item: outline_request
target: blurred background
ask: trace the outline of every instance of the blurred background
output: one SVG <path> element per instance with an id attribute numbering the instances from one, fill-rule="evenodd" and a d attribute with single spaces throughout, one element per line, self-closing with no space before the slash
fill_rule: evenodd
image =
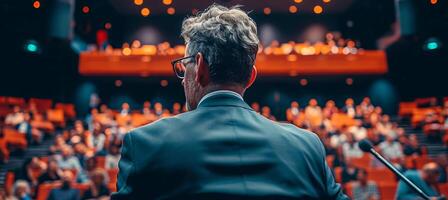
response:
<path id="1" fill-rule="evenodd" d="M 446 193 L 446 176 L 448 96 L 446 68 L 448 64 L 448 0 L 215 0 L 19 0 L 0 1 L 0 113 L 2 133 L 1 145 L 3 162 L 0 173 L 0 182 L 4 194 L 14 195 L 13 187 L 14 183 L 24 187 L 28 185 L 30 198 L 46 199 L 53 188 L 38 180 L 41 175 L 53 169 L 60 179 L 75 175 L 82 195 L 108 174 L 110 179 L 106 184 L 111 192 L 115 189 L 116 162 L 122 137 L 131 128 L 182 112 L 185 99 L 180 81 L 173 74 L 170 61 L 184 56 L 185 47 L 180 32 L 182 20 L 216 3 L 226 6 L 241 5 L 257 23 L 260 46 L 256 63 L 259 73 L 258 81 L 246 92 L 245 100 L 265 116 L 274 120 L 287 121 L 316 132 L 327 147 L 328 158 L 339 182 L 351 182 L 341 178 L 348 168 L 366 169 L 368 173 L 389 173 L 376 168 L 369 157 L 359 152 L 352 158 L 346 158 L 352 148 L 343 147 L 367 136 L 378 146 L 389 139 L 398 144 L 402 155 L 390 155 L 402 169 L 418 169 L 428 162 L 437 161 L 444 175 L 441 179 Z M 382 199 L 390 199 L 395 193 L 396 179 L 384 184 L 378 182 Z M 64 163 L 65 154 L 78 160 L 75 167 Z M 72 169 L 73 175 L 60 174 L 59 169 Z M 102 168 L 109 162 L 113 165 L 102 173 L 95 166 Z M 416 150 L 405 153 L 406 148 Z"/>

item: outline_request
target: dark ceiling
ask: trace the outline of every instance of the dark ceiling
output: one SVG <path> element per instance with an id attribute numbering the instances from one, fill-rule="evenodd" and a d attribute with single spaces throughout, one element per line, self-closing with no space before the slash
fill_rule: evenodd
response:
<path id="1" fill-rule="evenodd" d="M 201 10 L 214 3 L 216 3 L 227 6 L 240 5 L 244 5 L 244 10 L 253 11 L 258 13 L 262 13 L 264 8 L 268 7 L 271 8 L 272 13 L 288 13 L 288 10 L 291 5 L 295 5 L 298 9 L 297 14 L 304 13 L 313 13 L 314 6 L 319 5 L 323 7 L 323 14 L 331 14 L 344 12 L 350 7 L 354 0 L 331 0 L 326 3 L 321 0 L 304 0 L 299 3 L 294 2 L 294 0 L 224 0 L 173 0 L 171 5 L 164 5 L 161 0 L 144 0 L 143 5 L 135 5 L 133 0 L 110 0 L 110 2 L 117 12 L 126 15 L 140 15 L 140 10 L 145 7 L 150 9 L 152 15 L 159 15 L 163 14 L 166 15 L 166 9 L 173 6 L 176 10 L 176 14 L 186 14 L 191 13 L 193 9 L 197 9 Z"/>

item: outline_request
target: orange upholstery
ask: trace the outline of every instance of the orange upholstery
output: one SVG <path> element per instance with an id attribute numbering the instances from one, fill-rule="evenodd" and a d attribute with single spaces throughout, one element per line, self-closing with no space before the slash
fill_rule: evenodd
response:
<path id="1" fill-rule="evenodd" d="M 353 186 L 353 182 L 349 182 L 344 185 L 346 195 L 348 195 L 351 199 L 353 196 L 353 190 L 352 192 Z"/>
<path id="2" fill-rule="evenodd" d="M 341 183 L 342 181 L 342 168 L 340 167 L 335 167 L 334 170 L 334 174 L 336 182 Z"/>
<path id="3" fill-rule="evenodd" d="M 105 157 L 103 156 L 98 156 L 94 159 L 96 159 L 97 167 L 98 168 L 104 169 L 105 167 Z"/>
<path id="4" fill-rule="evenodd" d="M 333 155 L 330 155 L 326 156 L 326 161 L 329 167 L 332 168 L 333 167 L 334 157 Z"/>
<path id="5" fill-rule="evenodd" d="M 6 173 L 5 182 L 5 186 L 4 186 L 6 191 L 10 191 L 12 190 L 15 179 L 15 174 L 11 171 L 10 171 Z"/>
<path id="6" fill-rule="evenodd" d="M 46 200 L 48 197 L 52 189 L 56 189 L 60 187 L 60 183 L 44 183 L 40 185 L 39 186 L 38 191 L 38 195 L 36 199 L 37 200 Z M 90 186 L 88 185 L 90 184 L 74 184 L 73 183 L 72 188 L 80 190 L 80 195 L 82 196 L 86 190 L 88 190 Z"/>
<path id="7" fill-rule="evenodd" d="M 47 119 L 51 122 L 58 125 L 58 126 L 62 127 L 66 126 L 65 125 L 64 111 L 61 109 L 49 109 L 51 110 L 47 110 Z"/>
<path id="8" fill-rule="evenodd" d="M 118 125 L 122 126 L 126 126 L 130 121 L 131 123 L 131 117 L 128 115 L 122 116 L 124 115 L 116 114 L 115 117 Z"/>
<path id="9" fill-rule="evenodd" d="M 371 160 L 372 160 L 370 155 L 366 153 L 365 152 L 361 158 L 354 158 L 350 159 L 350 162 L 352 162 L 354 166 L 358 167 L 359 168 L 366 169 L 370 168 Z"/>
<path id="10" fill-rule="evenodd" d="M 402 116 L 408 116 L 412 115 L 413 111 L 413 110 L 417 108 L 417 104 L 414 102 L 400 102 L 399 105 L 399 115 Z"/>
<path id="11" fill-rule="evenodd" d="M 416 165 L 417 169 L 421 169 L 423 166 L 424 165 L 427 163 L 431 162 L 432 160 L 432 159 L 426 156 L 419 156 L 421 157 L 417 157 L 416 160 Z"/>
<path id="12" fill-rule="evenodd" d="M 114 186 L 117 182 L 117 180 L 118 168 L 116 169 L 110 169 L 107 171 L 109 178 L 109 182 L 110 184 L 114 184 Z"/>
<path id="13" fill-rule="evenodd" d="M 336 127 L 339 128 L 343 126 L 351 126 L 355 124 L 355 120 L 347 115 L 343 113 L 334 113 L 331 118 L 331 122 L 335 128 Z"/>
<path id="14" fill-rule="evenodd" d="M 383 184 L 379 184 L 379 191 L 381 195 L 381 199 L 387 200 L 391 199 L 395 199 L 395 195 L 397 188 L 397 183 L 381 183 Z"/>
<path id="15" fill-rule="evenodd" d="M 18 132 L 17 130 L 10 128 L 4 128 L 3 131 L 4 139 L 6 143 L 6 145 L 8 145 L 21 149 L 26 149 L 28 144 L 27 145 L 26 135 Z"/>
<path id="16" fill-rule="evenodd" d="M 35 104 L 38 111 L 43 112 L 52 108 L 53 102 L 51 99 L 44 99 L 36 98 L 32 98 L 28 101 L 31 103 Z"/>
<path id="17" fill-rule="evenodd" d="M 150 122 L 151 121 L 142 114 L 136 113 L 135 113 L 131 115 L 131 118 L 132 126 L 136 127 L 144 125 Z"/>
<path id="18" fill-rule="evenodd" d="M 441 194 L 447 196 L 448 198 L 448 183 L 443 183 L 445 184 L 439 184 L 439 190 Z"/>
<path id="19" fill-rule="evenodd" d="M 75 106 L 72 104 L 57 103 L 55 106 L 56 110 L 57 109 L 63 110 L 65 117 L 69 118 L 70 119 L 74 119 L 76 116 Z"/>
<path id="20" fill-rule="evenodd" d="M 26 103 L 25 102 L 24 98 L 16 97 L 7 97 L 7 103 L 10 105 L 17 105 L 22 106 Z"/>
<path id="21" fill-rule="evenodd" d="M 371 180 L 377 183 L 377 184 L 386 183 L 396 183 L 396 179 L 394 174 L 389 169 L 385 168 L 381 168 L 379 169 L 375 168 L 371 168 L 367 170 L 368 174 L 368 180 Z"/>

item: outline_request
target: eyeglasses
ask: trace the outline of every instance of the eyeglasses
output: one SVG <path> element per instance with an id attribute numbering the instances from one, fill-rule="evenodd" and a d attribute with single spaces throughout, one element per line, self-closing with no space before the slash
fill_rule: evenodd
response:
<path id="1" fill-rule="evenodd" d="M 191 55 L 193 56 L 189 56 L 174 60 L 171 62 L 173 69 L 173 70 L 178 78 L 183 79 L 184 79 L 185 76 L 186 66 L 191 61 L 187 61 L 190 59 L 195 57 L 195 55 Z"/>

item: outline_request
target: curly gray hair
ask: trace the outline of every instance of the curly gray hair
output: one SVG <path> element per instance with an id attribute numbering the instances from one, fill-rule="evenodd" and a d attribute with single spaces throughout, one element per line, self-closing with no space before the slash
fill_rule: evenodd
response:
<path id="1" fill-rule="evenodd" d="M 209 70 L 212 82 L 217 83 L 233 83 L 246 84 L 250 77 L 258 49 L 259 40 L 257 36 L 257 30 L 256 23 L 238 6 L 228 8 L 214 4 L 207 9 L 195 16 L 190 17 L 184 20 L 182 26 L 182 31 L 181 35 L 188 46 L 187 51 L 187 55 L 194 55 L 200 52 L 204 55 L 205 60 L 209 66 Z"/>

